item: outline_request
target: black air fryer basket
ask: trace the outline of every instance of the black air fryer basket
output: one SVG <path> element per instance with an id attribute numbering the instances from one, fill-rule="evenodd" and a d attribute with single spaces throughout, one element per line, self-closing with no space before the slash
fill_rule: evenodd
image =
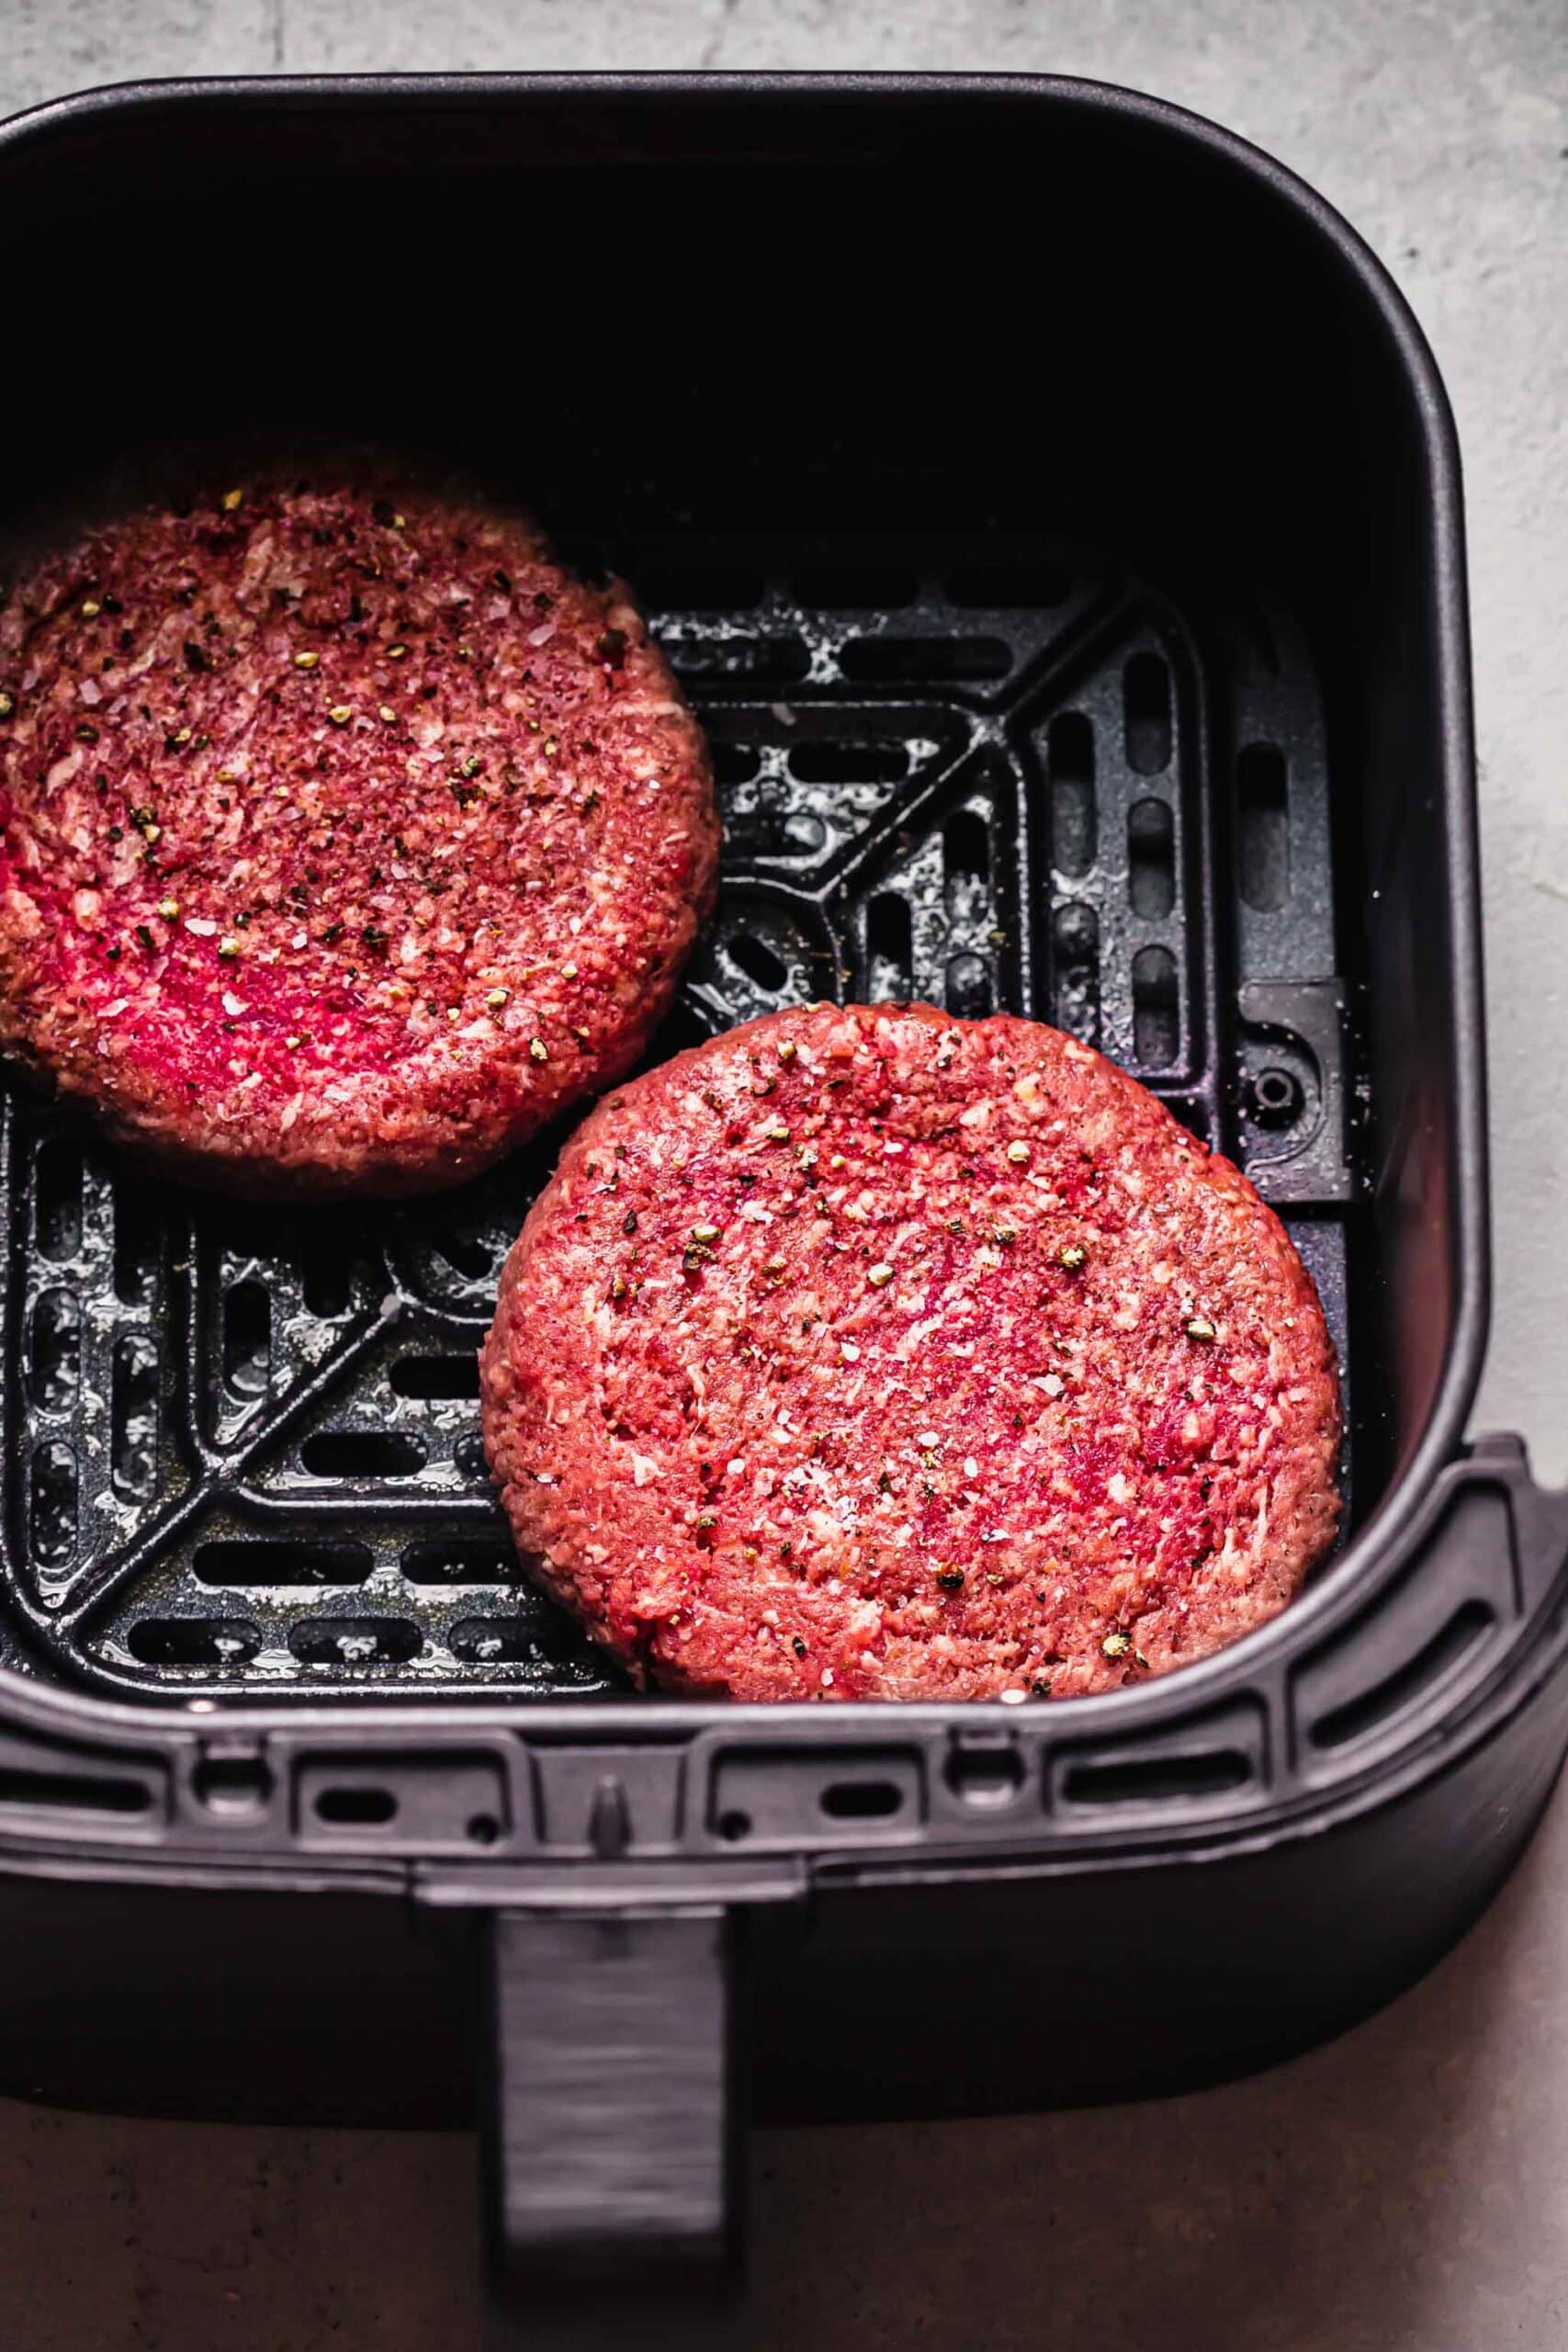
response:
<path id="1" fill-rule="evenodd" d="M 1530 1834 L 1568 1740 L 1561 1668 L 1568 1505 L 1533 1487 L 1517 1440 L 1461 1441 L 1485 1336 L 1487 1236 L 1473 798 L 1458 458 L 1440 381 L 1398 294 L 1346 226 L 1286 173 L 1221 131 L 1148 100 L 1071 82 L 521 78 L 167 85 L 69 100 L 0 132 L 12 359 L 9 532 L 175 447 L 192 463 L 335 435 L 421 450 L 525 498 L 576 561 L 612 564 L 636 582 L 714 740 L 727 833 L 724 903 L 661 1050 L 796 999 L 906 997 L 1043 1016 L 1102 1046 L 1253 1176 L 1317 1277 L 1345 1372 L 1347 1530 L 1340 1552 L 1281 1620 L 1217 1657 L 1143 1688 L 1066 1704 L 723 1708 L 633 1695 L 521 1576 L 483 1472 L 474 1363 L 502 1255 L 559 1137 L 461 1195 L 380 1211 L 264 1213 L 143 1183 L 84 1125 L 17 1092 L 4 1103 L 4 1556 L 0 1567 L 0 2052 L 13 2089 L 146 2110 L 365 2120 L 488 2119 L 495 2307 L 546 2340 L 695 2343 L 732 2283 L 731 2125 L 742 2104 L 771 2119 L 956 2111 L 1131 2096 L 1238 2071 L 1333 2030 L 1409 1981 L 1473 1918 Z"/>

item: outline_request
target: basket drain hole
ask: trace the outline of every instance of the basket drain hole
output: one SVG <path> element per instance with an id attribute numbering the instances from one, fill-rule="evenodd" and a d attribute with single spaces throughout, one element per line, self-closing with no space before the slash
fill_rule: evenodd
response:
<path id="1" fill-rule="evenodd" d="M 900 895 L 884 891 L 872 899 L 866 911 L 866 939 L 871 998 L 873 1001 L 905 1001 L 913 996 L 912 922 L 908 904 Z"/>
<path id="2" fill-rule="evenodd" d="M 402 1477 L 415 1475 L 425 1466 L 427 1456 L 423 1443 L 412 1435 L 392 1431 L 363 1430 L 328 1430 L 312 1434 L 301 1443 L 300 1458 L 305 1469 L 312 1476 L 333 1479 Z"/>
<path id="3" fill-rule="evenodd" d="M 966 949 L 948 957 L 945 972 L 945 998 L 947 1010 L 959 1018 L 984 1019 L 994 1010 L 994 993 L 990 969 L 984 956 Z"/>
<path id="4" fill-rule="evenodd" d="M 991 896 L 991 849 L 988 825 L 980 812 L 963 808 L 950 817 L 943 831 L 944 893 L 949 920 L 961 924 L 985 921 L 989 910 Z"/>
<path id="5" fill-rule="evenodd" d="M 271 1305 L 266 1292 L 260 1281 L 246 1279 L 231 1285 L 224 1295 L 222 1308 L 222 1358 L 224 1385 L 235 1395 L 249 1400 L 265 1395 L 268 1385 L 271 1358 Z"/>
<path id="6" fill-rule="evenodd" d="M 369 1785 L 347 1784 L 325 1787 L 317 1792 L 313 1807 L 319 1818 L 329 1823 L 375 1826 L 387 1824 L 395 1819 L 399 1808 L 396 1792 L 387 1788 Z"/>
<path id="7" fill-rule="evenodd" d="M 716 780 L 722 785 L 739 785 L 752 781 L 761 768 L 761 751 L 755 744 L 718 740 L 711 742 L 711 752 Z"/>
<path id="8" fill-rule="evenodd" d="M 1077 880 L 1092 870 L 1099 851 L 1095 791 L 1094 738 L 1091 723 L 1085 714 L 1077 710 L 1058 713 L 1051 722 L 1047 737 L 1047 763 L 1052 787 L 1052 863 L 1064 876 Z"/>
<path id="9" fill-rule="evenodd" d="M 903 1802 L 903 1792 L 894 1781 L 852 1780 L 829 1784 L 822 1791 L 819 1802 L 822 1811 L 833 1819 L 864 1819 L 887 1817 L 899 1810 Z"/>
<path id="10" fill-rule="evenodd" d="M 161 1256 L 162 1207 L 152 1189 L 121 1176 L 116 1178 L 113 1212 L 114 1260 L 113 1285 L 119 1299 L 130 1306 L 144 1303 L 151 1297 Z"/>
<path id="11" fill-rule="evenodd" d="M 202 1585 L 222 1589 L 291 1587 L 324 1585 L 358 1586 L 369 1576 L 374 1561 L 368 1546 L 352 1542 L 335 1543 L 305 1540 L 259 1539 L 255 1540 L 215 1540 L 197 1544 L 192 1555 L 192 1571 Z"/>
<path id="12" fill-rule="evenodd" d="M 743 638 L 726 636 L 715 639 L 687 638 L 672 632 L 662 635 L 663 649 L 679 676 L 694 680 L 770 682 L 786 685 L 807 677 L 810 668 L 810 655 L 805 641 L 796 636 Z"/>
<path id="13" fill-rule="evenodd" d="M 322 1320 L 337 1319 L 346 1312 L 352 1296 L 352 1259 L 335 1237 L 323 1240 L 314 1236 L 306 1241 L 301 1253 L 301 1293 L 310 1314 Z"/>
<path id="14" fill-rule="evenodd" d="M 1170 1068 L 1179 1059 L 1180 1040 L 1177 967 L 1171 952 L 1161 944 L 1143 947 L 1132 961 L 1132 984 L 1135 1059 L 1146 1070 Z"/>
<path id="15" fill-rule="evenodd" d="M 73 1143 L 61 1139 L 48 1141 L 39 1149 L 34 1165 L 34 1228 L 38 1249 L 44 1257 L 57 1262 L 74 1256 L 82 1241 L 83 1168 L 80 1152 Z"/>
<path id="16" fill-rule="evenodd" d="M 60 1287 L 42 1292 L 35 1302 L 29 1320 L 28 1355 L 29 1384 L 35 1402 L 45 1412 L 55 1414 L 68 1410 L 77 1390 L 80 1359 L 80 1311 L 74 1294 Z"/>
<path id="17" fill-rule="evenodd" d="M 434 1586 L 510 1584 L 519 1580 L 524 1570 L 515 1552 L 506 1541 L 468 1537 L 425 1538 L 406 1545 L 401 1556 L 402 1574 L 411 1584 Z"/>
<path id="18" fill-rule="evenodd" d="M 789 969 L 781 957 L 762 941 L 749 932 L 739 932 L 728 943 L 728 953 L 739 969 L 760 988 L 769 994 L 782 994 L 789 980 Z"/>
<path id="19" fill-rule="evenodd" d="M 956 683 L 993 681 L 1005 677 L 1012 667 L 1012 652 L 1004 639 L 982 636 L 970 638 L 908 638 L 871 637 L 849 639 L 840 650 L 839 661 L 843 676 L 855 681 L 874 682 L 907 680 Z"/>
<path id="20" fill-rule="evenodd" d="M 896 740 L 854 742 L 826 740 L 798 743 L 790 751 L 787 763 L 791 776 L 798 782 L 815 784 L 896 782 L 908 773 L 908 759 L 906 744 Z"/>
<path id="21" fill-rule="evenodd" d="M 1125 752 L 1129 766 L 1139 775 L 1157 775 L 1169 766 L 1173 749 L 1170 679 L 1166 662 L 1154 652 L 1142 651 L 1130 658 L 1123 672 L 1123 706 Z"/>
<path id="22" fill-rule="evenodd" d="M 302 1664 L 327 1667 L 355 1667 L 406 1663 L 419 1655 L 424 1644 L 419 1627 L 408 1619 L 323 1618 L 291 1627 L 287 1640 L 290 1651 Z"/>
<path id="23" fill-rule="evenodd" d="M 1069 902 L 1056 908 L 1053 922 L 1054 967 L 1054 1017 L 1058 1026 L 1089 1045 L 1098 1044 L 1100 1028 L 1100 935 L 1098 917 L 1093 907 Z"/>
<path id="24" fill-rule="evenodd" d="M 1157 920 L 1170 915 L 1175 900 L 1174 820 L 1168 803 L 1150 797 L 1137 802 L 1128 814 L 1128 888 L 1133 911 L 1141 917 Z"/>
<path id="25" fill-rule="evenodd" d="M 156 1482 L 157 1451 L 158 1359 L 151 1340 L 131 1335 L 121 1335 L 114 1347 L 111 1373 L 111 1481 L 116 1493 L 135 1499 L 152 1494 Z"/>
<path id="26" fill-rule="evenodd" d="M 132 1656 L 141 1664 L 158 1668 L 241 1669 L 259 1654 L 263 1639 L 260 1627 L 249 1619 L 147 1618 L 135 1623 L 127 1634 L 127 1645 Z"/>
<path id="27" fill-rule="evenodd" d="M 538 1646 L 525 1625 L 517 1620 L 475 1616 L 462 1620 L 451 1628 L 447 1645 L 453 1656 L 464 1663 L 483 1666 L 533 1662 L 539 1655 Z"/>
<path id="28" fill-rule="evenodd" d="M 71 1557 L 76 1545 L 77 1470 L 73 1450 L 58 1440 L 36 1449 L 32 1458 L 30 1480 L 29 1533 L 33 1559 L 43 1566 L 59 1566 Z"/>

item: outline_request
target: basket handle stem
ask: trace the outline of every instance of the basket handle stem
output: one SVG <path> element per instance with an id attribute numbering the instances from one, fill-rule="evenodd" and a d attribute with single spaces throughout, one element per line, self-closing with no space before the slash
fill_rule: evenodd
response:
<path id="1" fill-rule="evenodd" d="M 488 1921 L 487 2011 L 493 2052 L 483 2137 L 491 2352 L 525 2343 L 537 2352 L 651 2346 L 708 2347 L 739 2342 L 739 2214 L 732 1985 L 734 1919 L 721 1905 L 685 1907 L 496 1911 Z"/>

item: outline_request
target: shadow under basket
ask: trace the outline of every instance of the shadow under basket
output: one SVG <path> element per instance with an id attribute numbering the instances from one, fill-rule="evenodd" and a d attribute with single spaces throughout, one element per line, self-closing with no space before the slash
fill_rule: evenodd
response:
<path id="1" fill-rule="evenodd" d="M 1159 104 L 1072 82 L 479 78 L 150 86 L 63 102 L 0 130 L 8 282 L 36 363 L 14 374 L 11 542 L 164 471 L 344 440 L 417 453 L 534 504 L 569 558 L 633 582 L 713 741 L 726 834 L 723 899 L 659 1053 L 801 1000 L 905 998 L 1047 1019 L 1103 1047 L 1247 1172 L 1288 1225 L 1323 1294 L 1345 1380 L 1347 1520 L 1339 1552 L 1276 1624 L 1174 1678 L 1072 1704 L 728 1709 L 634 1695 L 526 1578 L 485 1478 L 474 1367 L 500 1265 L 559 1135 L 459 1195 L 373 1211 L 265 1212 L 146 1184 L 84 1124 L 13 1090 L 0 1128 L 6 1424 L 0 1505 L 0 2079 L 48 2098 L 165 2112 L 486 2124 L 495 2341 L 743 2341 L 732 2173 L 736 2120 L 973 2111 L 1151 2093 L 1248 2068 L 1343 2025 L 1411 1980 L 1472 1920 L 1529 1837 L 1568 1742 L 1561 1666 L 1568 1507 L 1534 1487 L 1517 1440 L 1461 1441 L 1485 1338 L 1487 1228 L 1472 769 L 1457 455 L 1440 381 L 1399 296 L 1342 222 L 1267 158 Z"/>

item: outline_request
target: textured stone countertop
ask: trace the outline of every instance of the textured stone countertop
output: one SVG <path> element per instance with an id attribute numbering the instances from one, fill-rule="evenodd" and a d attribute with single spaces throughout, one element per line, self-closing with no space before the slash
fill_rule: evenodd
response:
<path id="1" fill-rule="evenodd" d="M 779 67 L 1075 72 L 1146 88 L 1219 118 L 1293 164 L 1347 212 L 1395 270 L 1432 339 L 1454 399 L 1466 460 L 1481 752 L 1495 1158 L 1495 1330 L 1477 1425 L 1523 1429 L 1543 1476 L 1568 1476 L 1568 795 L 1561 787 L 1568 734 L 1568 22 L 1561 0 L 0 0 L 0 115 L 66 90 L 151 74 L 487 67 Z M 1526 1864 L 1483 1924 L 1420 1987 L 1341 2041 L 1252 2082 L 1161 2105 L 1004 2121 L 767 2133 L 756 2144 L 757 2351 L 928 2346 L 948 2352 L 1562 2352 L 1568 2345 L 1568 1811 L 1560 1798 Z M 22 2352 L 461 2352 L 475 2340 L 472 2150 L 463 2138 L 133 2123 L 0 2107 L 0 2336 Z"/>

